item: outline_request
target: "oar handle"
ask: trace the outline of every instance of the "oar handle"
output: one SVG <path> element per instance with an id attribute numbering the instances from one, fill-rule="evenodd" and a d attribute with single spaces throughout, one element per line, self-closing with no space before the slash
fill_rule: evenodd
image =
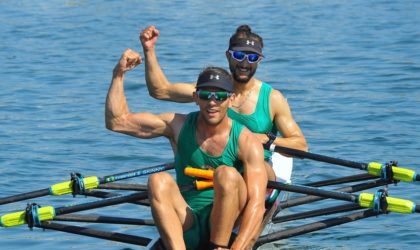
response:
<path id="1" fill-rule="evenodd" d="M 184 169 L 184 174 L 188 176 L 194 177 L 203 178 L 203 180 L 195 180 L 194 183 L 196 190 L 202 190 L 210 188 L 214 187 L 213 186 L 213 181 L 214 171 L 209 169 L 204 169 L 194 168 L 189 166 Z"/>
<path id="2" fill-rule="evenodd" d="M 189 166 L 184 169 L 184 174 L 188 176 L 202 178 L 209 180 L 212 180 L 214 175 L 214 171 L 209 169 L 204 169 L 194 168 Z"/>
<path id="3" fill-rule="evenodd" d="M 198 180 L 193 184 L 195 184 L 195 188 L 198 190 L 202 190 L 210 188 L 214 187 L 213 186 L 213 181 L 211 180 Z"/>

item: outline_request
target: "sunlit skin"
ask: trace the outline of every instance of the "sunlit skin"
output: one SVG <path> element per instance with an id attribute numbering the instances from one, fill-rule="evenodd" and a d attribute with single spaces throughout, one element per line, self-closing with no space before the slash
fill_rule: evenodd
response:
<path id="1" fill-rule="evenodd" d="M 231 105 L 231 101 L 234 99 L 234 95 L 223 101 L 218 101 L 213 97 L 209 100 L 203 100 L 198 97 L 197 92 L 193 92 L 193 98 L 195 102 L 199 107 L 201 112 L 200 115 L 203 116 L 203 120 L 210 125 L 218 125 L 226 115 L 228 107 L 232 106 Z M 224 91 L 224 90 L 212 87 L 206 87 L 201 89 L 214 92 L 220 91 Z"/>
<path id="2" fill-rule="evenodd" d="M 210 217 L 211 232 L 209 236 L 211 241 L 218 245 L 227 246 L 235 223 L 240 215 L 242 219 L 238 235 L 230 249 L 245 249 L 250 246 L 252 237 L 256 234 L 255 230 L 259 228 L 264 214 L 264 207 L 267 178 L 264 162 L 264 155 L 262 145 L 245 126 L 238 137 L 237 158 L 243 165 L 243 175 L 234 168 L 222 165 L 216 168 L 213 181 L 214 185 L 214 202 Z M 123 54 L 114 69 L 112 80 L 109 88 L 105 106 L 105 119 L 106 127 L 113 131 L 144 139 L 148 139 L 162 136 L 167 137 L 176 153 L 180 131 L 187 118 L 186 114 L 168 113 L 155 114 L 144 112 L 136 113 L 130 112 L 124 92 L 124 77 L 126 72 L 134 68 L 141 63 L 140 54 L 128 48 Z M 152 214 L 162 240 L 167 249 L 185 249 L 183 232 L 191 227 L 194 218 L 191 213 L 191 209 L 184 199 L 173 177 L 169 174 L 164 172 L 151 175 L 148 182 L 149 198 L 151 205 Z M 218 101 L 213 98 L 209 100 L 201 100 L 193 90 L 191 96 L 196 102 L 200 109 L 196 129 L 196 141 L 201 150 L 211 156 L 221 156 L 228 142 L 233 122 L 226 114 L 227 110 L 234 98 L 232 96 L 223 101 Z M 208 87 L 204 90 L 217 91 L 221 89 Z M 219 247 L 214 249 L 228 249 Z"/>
<path id="3" fill-rule="evenodd" d="M 226 56 L 228 60 L 229 64 L 229 68 L 233 78 L 234 78 L 235 82 L 244 84 L 248 83 L 255 73 L 259 62 L 253 63 L 249 63 L 247 59 L 244 59 L 244 60 L 240 62 L 233 58 L 231 54 L 227 51 L 226 52 Z"/>
<path id="4" fill-rule="evenodd" d="M 192 94 L 195 90 L 195 84 L 187 83 L 171 83 L 166 77 L 160 66 L 156 55 L 155 48 L 156 43 L 160 34 L 159 30 L 154 26 L 150 26 L 140 32 L 139 37 L 142 45 L 145 57 L 145 75 L 147 87 L 151 96 L 157 99 L 178 102 L 189 102 L 193 101 Z M 231 109 L 241 114 L 246 115 L 253 114 L 256 108 L 258 102 L 262 81 L 254 77 L 256 71 L 260 62 L 251 64 L 246 59 L 240 62 L 232 58 L 230 53 L 226 51 L 226 56 L 233 79 L 235 98 L 231 100 Z M 308 147 L 304 135 L 293 117 L 287 100 L 280 91 L 272 88 L 269 98 L 270 119 L 282 135 L 277 137 L 272 144 L 276 145 L 307 151 Z M 254 133 L 255 138 L 262 144 L 268 143 L 269 138 L 264 132 Z M 273 169 L 267 161 L 265 164 L 266 172 L 270 180 L 275 180 L 275 175 Z M 258 232 L 255 232 L 254 236 L 258 237 Z"/>
<path id="5" fill-rule="evenodd" d="M 155 50 L 156 43 L 160 34 L 159 30 L 154 26 L 149 26 L 141 31 L 139 36 L 143 49 L 145 57 L 145 76 L 148 90 L 151 96 L 158 99 L 179 102 L 189 102 L 193 101 L 192 94 L 195 90 L 195 84 L 185 83 L 172 83 L 167 79 L 158 62 Z M 236 96 L 232 103 L 232 109 L 242 114 L 252 114 L 255 109 L 262 81 L 254 77 L 256 71 L 260 62 L 250 65 L 246 59 L 241 62 L 237 61 L 231 57 L 230 53 L 226 52 L 226 57 L 228 61 L 230 69 L 234 79 L 234 92 Z M 273 89 L 270 95 L 270 118 L 282 135 L 277 137 L 274 142 L 275 145 L 307 151 L 308 147 L 304 136 L 298 125 L 293 118 L 290 108 L 286 99 L 280 91 Z M 255 133 L 255 135 L 262 144 L 266 143 L 269 139 L 265 133 Z"/>

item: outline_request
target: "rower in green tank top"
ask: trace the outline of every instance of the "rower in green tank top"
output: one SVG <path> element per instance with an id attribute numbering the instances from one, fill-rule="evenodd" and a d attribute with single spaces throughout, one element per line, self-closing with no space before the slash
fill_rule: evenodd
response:
<path id="1" fill-rule="evenodd" d="M 243 123 L 247 128 L 251 130 L 260 142 L 267 145 L 267 149 L 271 144 L 307 151 L 308 149 L 305 138 L 300 128 L 294 119 L 287 100 L 280 91 L 268 87 L 269 85 L 254 77 L 257 69 L 264 57 L 262 50 L 264 45 L 263 40 L 258 34 L 254 33 L 248 25 L 240 25 L 229 40 L 229 47 L 225 53 L 233 80 L 235 97 L 232 101 L 232 106 L 229 115 Z M 190 97 L 195 90 L 195 84 L 185 83 L 171 83 L 164 74 L 158 62 L 155 50 L 156 43 L 160 34 L 159 30 L 153 26 L 149 26 L 141 32 L 140 39 L 146 59 L 145 63 L 146 81 L 149 93 L 152 97 L 163 100 L 179 102 L 190 102 L 194 100 Z M 276 153 L 270 158 L 270 154 L 267 150 L 264 155 L 267 162 L 266 170 L 270 180 L 275 180 L 280 175 L 271 166 L 281 172 L 283 168 L 276 168 L 273 159 L 279 160 L 280 165 L 284 163 L 281 154 Z"/>
<path id="2" fill-rule="evenodd" d="M 234 97 L 232 79 L 229 73 L 222 68 L 210 67 L 201 72 L 197 80 L 197 88 L 192 95 L 200 111 L 188 114 L 164 113 L 156 115 L 149 113 L 130 113 L 124 93 L 123 81 L 125 73 L 140 64 L 141 58 L 137 52 L 127 49 L 114 69 L 113 76 L 106 100 L 106 127 L 113 131 L 144 139 L 150 139 L 161 136 L 166 137 L 171 143 L 175 156 L 176 181 L 170 173 L 162 172 L 150 176 L 148 182 L 149 197 L 153 218 L 166 249 L 249 249 L 260 233 L 254 229 L 260 228 L 265 209 L 265 192 L 268 180 L 264 160 L 264 153 L 262 145 L 246 127 L 227 116 L 227 111 Z M 209 190 L 181 192 L 180 185 L 191 185 L 196 179 L 184 175 L 184 169 L 187 165 L 197 168 L 214 168 L 213 188 Z M 234 226 L 239 226 L 239 231 L 231 246 L 229 243 Z"/>

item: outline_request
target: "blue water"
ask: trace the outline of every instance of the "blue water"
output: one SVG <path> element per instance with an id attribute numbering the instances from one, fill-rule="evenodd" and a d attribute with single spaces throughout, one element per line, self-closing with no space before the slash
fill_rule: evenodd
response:
<path id="1" fill-rule="evenodd" d="M 161 64 L 170 81 L 193 82 L 201 69 L 208 65 L 227 66 L 224 54 L 230 36 L 238 25 L 247 23 L 264 38 L 265 59 L 258 68 L 257 76 L 283 92 L 292 108 L 294 117 L 303 130 L 312 152 L 361 162 L 398 160 L 399 165 L 409 167 L 419 172 L 420 132 L 420 3 L 416 1 L 238 1 L 230 3 L 223 1 L 0 1 L 0 197 L 43 188 L 57 182 L 68 180 L 70 172 L 77 171 L 87 175 L 105 175 L 172 161 L 170 146 L 164 139 L 140 140 L 105 130 L 104 122 L 104 103 L 114 66 L 123 50 L 128 47 L 139 50 L 138 32 L 152 23 L 162 31 L 156 48 Z M 414 249 L 419 245 L 420 215 L 388 214 L 355 222 L 282 241 L 264 248 L 305 249 Z M 24 226 L 14 228 L 0 228 L 0 249 L 115 249 L 134 248 L 130 245 L 38 229 L 30 231 Z M 166 111 L 189 112 L 197 108 L 191 104 L 175 104 L 155 100 L 148 96 L 144 81 L 144 67 L 140 67 L 126 76 L 126 94 L 132 111 Z M 355 170 L 306 160 L 295 160 L 294 183 L 301 183 L 359 173 Z M 100 209 L 96 213 L 149 219 L 149 210 L 131 204 Z M 419 184 L 402 183 L 389 187 L 390 195 L 420 202 Z M 93 228 L 150 236 L 155 233 L 153 228 L 133 226 L 93 225 Z M 93 200 L 66 196 L 34 199 L 38 204 L 61 206 Z M 23 209 L 27 201 L 0 206 L 0 214 Z M 305 207 L 298 207 L 288 212 L 304 211 Z M 147 178 L 137 178 L 132 182 L 145 182 Z M 324 203 L 318 203 L 310 208 L 321 207 Z"/>

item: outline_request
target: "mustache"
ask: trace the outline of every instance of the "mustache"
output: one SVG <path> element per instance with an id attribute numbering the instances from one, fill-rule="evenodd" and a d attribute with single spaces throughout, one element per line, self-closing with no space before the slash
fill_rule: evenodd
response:
<path id="1" fill-rule="evenodd" d="M 237 72 L 241 70 L 237 67 L 235 67 L 231 65 L 230 64 L 229 68 L 232 76 L 236 83 L 246 84 L 254 75 L 256 71 L 256 67 L 254 68 L 250 68 L 246 78 L 241 78 Z"/>

